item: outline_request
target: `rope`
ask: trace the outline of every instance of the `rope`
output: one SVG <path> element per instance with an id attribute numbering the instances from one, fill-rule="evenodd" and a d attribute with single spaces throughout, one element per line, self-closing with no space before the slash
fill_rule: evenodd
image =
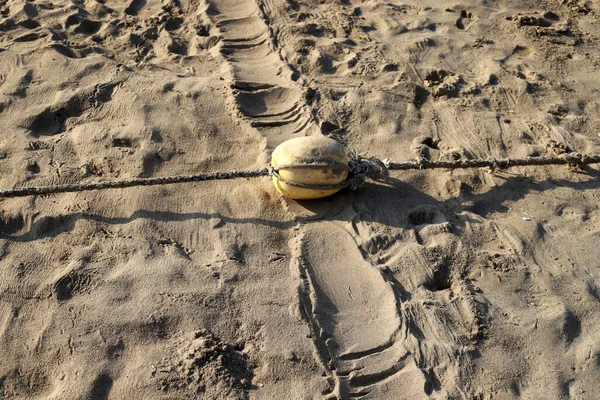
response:
<path id="1" fill-rule="evenodd" d="M 14 189 L 0 190 L 0 198 L 5 197 L 21 197 L 35 195 L 42 195 L 71 192 L 77 192 L 118 188 L 124 188 L 138 186 L 146 186 L 161 185 L 218 180 L 241 178 L 252 178 L 270 175 L 268 168 L 254 171 L 234 171 L 203 174 L 148 178 L 137 178 L 120 180 L 71 184 L 48 186 L 36 186 Z"/>
<path id="2" fill-rule="evenodd" d="M 348 188 L 355 190 L 362 186 L 367 178 L 377 180 L 384 180 L 388 175 L 390 170 L 460 169 L 483 168 L 501 169 L 510 167 L 524 166 L 559 165 L 579 166 L 600 163 L 600 156 L 589 156 L 576 153 L 566 153 L 556 157 L 533 157 L 518 159 L 483 159 L 444 161 L 434 161 L 424 160 L 404 162 L 396 162 L 369 157 L 365 157 L 351 160 L 348 166 L 334 165 L 339 168 L 350 169 L 349 177 L 343 184 L 326 186 L 320 185 L 301 184 L 284 180 L 276 171 L 282 167 L 268 168 L 252 171 L 234 171 L 150 178 L 138 178 L 119 180 L 83 183 L 48 186 L 34 186 L 21 188 L 0 190 L 0 198 L 19 197 L 60 193 L 123 188 L 138 186 L 146 186 L 161 185 L 242 178 L 252 178 L 272 175 L 286 183 L 296 186 L 314 189 L 326 189 L 330 187 L 337 189 Z M 331 167 L 331 164 L 307 164 L 308 167 Z"/>
<path id="3" fill-rule="evenodd" d="M 397 163 L 391 161 L 385 162 L 386 166 L 391 170 L 455 169 L 484 168 L 501 169 L 510 167 L 521 166 L 561 165 L 578 166 L 600 163 L 600 156 L 589 156 L 576 153 L 565 153 L 557 157 L 532 157 L 517 159 L 478 159 L 466 160 L 444 161 L 435 161 L 423 160 Z"/>

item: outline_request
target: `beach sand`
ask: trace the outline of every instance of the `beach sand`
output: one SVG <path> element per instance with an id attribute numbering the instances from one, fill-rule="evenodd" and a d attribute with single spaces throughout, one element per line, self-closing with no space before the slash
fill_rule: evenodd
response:
<path id="1" fill-rule="evenodd" d="M 580 169 L 555 166 L 484 170 L 393 171 L 386 183 L 369 182 L 357 191 L 344 190 L 323 200 L 297 201 L 280 197 L 269 177 L 0 199 L 0 399 L 348 399 L 597 399 L 600 377 L 600 173 L 596 165 Z M 393 161 L 554 156 L 571 152 L 600 155 L 600 2 L 580 0 L 512 1 L 208 0 L 71 0 L 0 0 L 0 188 L 7 188 L 264 168 L 277 144 L 294 137 L 325 134 L 339 138 L 350 150 Z"/>

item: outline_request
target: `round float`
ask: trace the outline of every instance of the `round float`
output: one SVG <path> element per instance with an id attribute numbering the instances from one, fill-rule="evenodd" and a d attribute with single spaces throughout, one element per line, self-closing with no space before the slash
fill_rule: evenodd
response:
<path id="1" fill-rule="evenodd" d="M 274 149 L 272 155 L 271 166 L 273 170 L 273 182 L 277 190 L 285 196 L 295 199 L 314 199 L 326 197 L 334 194 L 343 188 L 349 172 L 349 160 L 344 147 L 340 142 L 320 135 L 295 138 L 282 143 Z"/>

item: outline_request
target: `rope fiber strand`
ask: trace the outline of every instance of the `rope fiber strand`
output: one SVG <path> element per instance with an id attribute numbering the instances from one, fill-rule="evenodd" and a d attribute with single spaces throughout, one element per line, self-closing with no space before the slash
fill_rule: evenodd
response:
<path id="1" fill-rule="evenodd" d="M 578 166 L 600 163 L 600 156 L 589 156 L 576 153 L 566 153 L 556 157 L 534 157 L 515 159 L 480 159 L 445 161 L 434 161 L 424 160 L 404 162 L 383 161 L 372 157 L 365 157 L 351 160 L 349 166 L 350 171 L 349 178 L 341 186 L 356 190 L 364 184 L 365 179 L 384 180 L 390 170 L 460 169 L 481 168 L 502 169 L 510 167 L 521 166 L 561 165 Z M 138 178 L 84 183 L 44 186 L 34 186 L 0 190 L 0 198 L 18 197 L 73 192 L 122 188 L 141 186 L 149 186 L 243 178 L 254 178 L 272 175 L 281 179 L 273 168 L 265 168 L 260 170 L 250 171 L 234 171 L 149 178 Z M 308 185 L 313 188 L 322 188 L 318 185 Z"/>

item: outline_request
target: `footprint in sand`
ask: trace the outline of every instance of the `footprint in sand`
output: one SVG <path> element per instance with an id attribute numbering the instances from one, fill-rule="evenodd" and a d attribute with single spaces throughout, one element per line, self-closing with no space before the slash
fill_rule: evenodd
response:
<path id="1" fill-rule="evenodd" d="M 133 0 L 125 10 L 125 13 L 132 16 L 137 16 L 147 3 L 146 0 Z"/>
<path id="2" fill-rule="evenodd" d="M 470 12 L 466 10 L 461 10 L 460 17 L 456 20 L 455 25 L 458 29 L 463 30 L 468 30 L 473 23 L 475 20 L 476 22 L 476 17 Z"/>
<path id="3" fill-rule="evenodd" d="M 372 395 L 383 396 L 389 390 L 400 390 L 412 399 L 425 398 L 424 389 L 427 381 L 404 345 L 403 338 L 405 328 L 402 322 L 399 299 L 390 281 L 383 275 L 381 270 L 365 260 L 355 240 L 340 222 L 321 222 L 307 226 L 300 247 L 300 262 L 303 273 L 304 284 L 301 305 L 304 316 L 309 322 L 316 347 L 322 362 L 329 373 L 331 381 L 330 391 L 326 394 L 333 398 L 356 398 Z"/>

